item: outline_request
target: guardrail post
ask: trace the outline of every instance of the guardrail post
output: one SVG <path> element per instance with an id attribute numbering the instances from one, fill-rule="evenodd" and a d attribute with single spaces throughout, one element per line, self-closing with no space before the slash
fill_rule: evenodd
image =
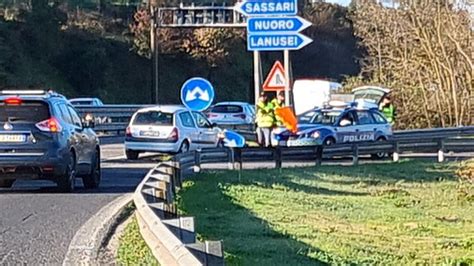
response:
<path id="1" fill-rule="evenodd" d="M 231 170 L 235 170 L 234 161 L 235 163 L 235 151 L 233 147 L 229 148 L 228 149 L 228 169 Z"/>
<path id="2" fill-rule="evenodd" d="M 234 155 L 234 159 L 236 168 L 240 171 L 242 170 L 242 150 L 241 148 L 237 148 L 235 151 Z"/>
<path id="3" fill-rule="evenodd" d="M 358 165 L 359 157 L 358 159 L 359 155 L 359 148 L 357 144 L 353 144 L 352 146 L 353 156 L 352 154 L 353 159 L 352 163 L 354 166 Z"/>
<path id="4" fill-rule="evenodd" d="M 316 146 L 315 149 L 315 165 L 317 166 L 321 166 L 322 162 L 323 150 L 323 146 L 319 145 L 321 146 Z"/>
<path id="5" fill-rule="evenodd" d="M 444 141 L 442 138 L 440 141 L 439 139 L 438 145 L 439 149 L 438 147 L 438 162 L 440 163 L 444 162 L 445 158 L 444 151 Z"/>
<path id="6" fill-rule="evenodd" d="M 399 155 L 400 151 L 399 146 L 399 142 L 397 141 L 395 141 L 394 144 L 393 160 L 395 162 L 399 162 Z"/>
<path id="7" fill-rule="evenodd" d="M 282 152 L 281 147 L 277 146 L 276 148 L 275 146 L 274 153 L 275 165 L 276 169 L 281 169 L 282 167 Z"/>
<path id="8" fill-rule="evenodd" d="M 182 188 L 182 184 L 181 169 L 179 158 L 178 159 L 175 155 L 173 158 L 173 167 L 174 165 L 173 172 L 173 177 L 175 185 L 179 188 Z"/>
<path id="9" fill-rule="evenodd" d="M 201 151 L 196 150 L 195 152 L 194 150 L 194 165 L 193 169 L 195 173 L 197 173 L 201 172 Z"/>

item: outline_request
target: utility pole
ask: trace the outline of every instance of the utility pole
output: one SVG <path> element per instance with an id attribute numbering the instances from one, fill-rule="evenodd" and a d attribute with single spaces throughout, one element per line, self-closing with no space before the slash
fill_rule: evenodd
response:
<path id="1" fill-rule="evenodd" d="M 157 12 L 156 13 L 157 1 L 155 0 L 149 0 L 150 18 L 150 45 L 152 57 L 152 95 L 154 95 L 153 99 L 153 103 L 158 104 L 159 102 L 159 67 L 158 69 L 159 63 L 159 52 L 157 36 L 158 27 Z"/>

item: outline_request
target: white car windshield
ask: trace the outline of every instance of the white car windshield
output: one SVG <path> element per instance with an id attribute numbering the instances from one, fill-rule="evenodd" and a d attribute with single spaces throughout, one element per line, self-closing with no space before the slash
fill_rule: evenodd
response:
<path id="1" fill-rule="evenodd" d="M 215 105 L 211 110 L 212 113 L 242 113 L 243 111 L 243 107 L 239 105 Z"/>
<path id="2" fill-rule="evenodd" d="M 330 110 L 332 111 L 311 111 L 301 114 L 303 115 L 298 116 L 298 123 L 303 124 L 314 124 L 331 125 L 335 124 L 338 118 L 341 114 L 341 111 L 334 111 Z"/>

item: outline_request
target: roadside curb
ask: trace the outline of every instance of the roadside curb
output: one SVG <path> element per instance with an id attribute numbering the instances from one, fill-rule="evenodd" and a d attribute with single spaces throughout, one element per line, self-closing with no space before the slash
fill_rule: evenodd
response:
<path id="1" fill-rule="evenodd" d="M 102 208 L 84 224 L 81 227 L 74 236 L 70 244 L 62 265 L 96 265 L 98 264 L 97 260 L 100 248 L 102 247 L 120 221 L 128 204 L 133 202 L 133 193 L 127 193 L 111 202 Z"/>

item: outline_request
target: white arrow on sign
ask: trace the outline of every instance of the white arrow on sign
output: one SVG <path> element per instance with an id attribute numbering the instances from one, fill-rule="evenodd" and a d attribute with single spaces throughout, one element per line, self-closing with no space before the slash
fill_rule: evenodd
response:
<path id="1" fill-rule="evenodd" d="M 299 32 L 307 28 L 313 24 L 302 17 L 296 16 L 291 17 L 250 17 L 247 21 L 247 27 L 248 33 L 253 34 L 261 33 L 263 34 L 283 32 Z"/>
<path id="2" fill-rule="evenodd" d="M 189 90 L 186 94 L 185 100 L 188 102 L 191 101 L 198 99 L 198 98 L 203 101 L 208 101 L 211 99 L 207 90 L 203 90 L 199 87 L 195 87 L 193 90 Z"/>

